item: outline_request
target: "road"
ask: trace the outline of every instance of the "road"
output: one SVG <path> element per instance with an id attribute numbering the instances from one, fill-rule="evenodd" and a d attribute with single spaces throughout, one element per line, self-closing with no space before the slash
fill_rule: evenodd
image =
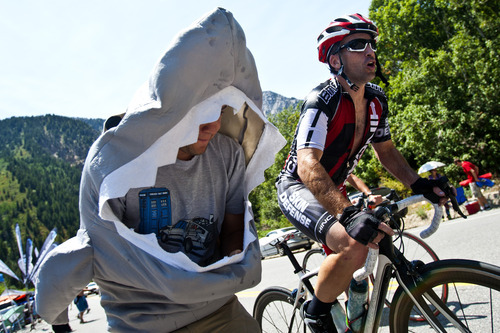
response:
<path id="1" fill-rule="evenodd" d="M 459 219 L 443 222 L 437 232 L 425 241 L 432 247 L 441 259 L 454 258 L 472 259 L 486 262 L 500 266 L 500 249 L 496 243 L 500 237 L 500 209 L 497 208 L 486 212 L 482 212 L 469 216 L 467 220 Z M 259 293 L 267 287 L 279 285 L 293 290 L 297 283 L 297 278 L 293 273 L 291 265 L 287 257 L 277 257 L 263 260 L 262 265 L 263 272 L 262 281 L 255 287 L 236 294 L 240 301 L 251 314 L 255 300 Z M 76 317 L 76 310 L 73 305 L 70 309 L 71 326 L 75 332 L 92 333 L 105 331 L 106 327 L 105 315 L 97 296 L 90 296 L 88 301 L 92 311 L 84 318 L 89 322 L 80 325 Z M 44 323 L 39 323 L 36 328 L 36 332 L 51 332 L 49 326 Z M 300 263 L 306 252 L 295 253 Z M 388 328 L 383 321 L 380 332 L 389 332 Z M 409 229 L 411 233 L 418 234 L 423 228 Z M 29 332 L 29 328 L 22 331 Z"/>

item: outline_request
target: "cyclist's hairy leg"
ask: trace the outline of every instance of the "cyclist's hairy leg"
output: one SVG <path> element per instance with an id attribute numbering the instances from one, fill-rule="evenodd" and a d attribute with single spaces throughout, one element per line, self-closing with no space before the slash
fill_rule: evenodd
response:
<path id="1" fill-rule="evenodd" d="M 329 230 L 326 238 L 328 246 L 335 252 L 326 258 L 320 267 L 316 288 L 316 297 L 323 302 L 332 302 L 343 292 L 347 289 L 353 274 L 356 270 L 364 265 L 368 251 L 368 248 L 355 240 L 348 235 L 343 226 L 339 223 L 334 223 Z"/>

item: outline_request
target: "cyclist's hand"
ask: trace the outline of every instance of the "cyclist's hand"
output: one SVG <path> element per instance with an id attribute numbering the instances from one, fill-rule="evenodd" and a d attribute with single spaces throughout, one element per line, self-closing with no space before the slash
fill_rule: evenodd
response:
<path id="1" fill-rule="evenodd" d="M 363 199 L 360 197 L 356 197 L 358 198 L 354 198 L 351 202 L 352 205 L 358 208 L 361 208 L 363 204 Z"/>
<path id="2" fill-rule="evenodd" d="M 412 191 L 416 194 L 423 194 L 425 198 L 429 200 L 434 203 L 439 203 L 437 204 L 443 205 L 447 200 L 444 193 L 439 186 L 442 184 L 437 180 L 431 180 L 423 178 L 418 178 L 411 186 Z"/>
<path id="3" fill-rule="evenodd" d="M 362 211 L 352 205 L 344 209 L 343 213 L 339 219 L 339 221 L 345 228 L 348 235 L 360 243 L 372 247 L 376 247 L 376 244 L 384 237 L 383 231 L 389 234 L 393 234 L 392 229 L 378 219 L 370 212 Z"/>
<path id="4" fill-rule="evenodd" d="M 383 199 L 381 195 L 374 195 L 372 194 L 368 196 L 368 202 L 369 206 L 370 206 L 374 207 L 379 205 L 379 204 L 383 202 Z"/>

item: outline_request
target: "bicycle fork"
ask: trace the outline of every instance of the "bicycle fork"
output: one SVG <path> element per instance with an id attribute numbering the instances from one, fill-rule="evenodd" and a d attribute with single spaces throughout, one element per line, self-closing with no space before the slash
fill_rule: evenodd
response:
<path id="1" fill-rule="evenodd" d="M 418 292 L 419 286 L 423 284 L 424 280 L 419 269 L 423 263 L 410 263 L 408 269 L 395 269 L 396 277 L 400 286 L 418 309 L 420 313 L 434 329 L 437 332 L 447 332 L 441 323 L 437 318 L 427 302 L 428 302 L 433 306 L 454 325 L 454 327 L 459 329 L 460 332 L 471 332 L 461 321 L 446 305 L 436 293 L 431 288 L 422 293 Z"/>

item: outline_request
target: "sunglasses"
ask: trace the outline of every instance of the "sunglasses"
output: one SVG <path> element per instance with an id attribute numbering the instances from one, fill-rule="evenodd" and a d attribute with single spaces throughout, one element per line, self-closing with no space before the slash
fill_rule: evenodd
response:
<path id="1" fill-rule="evenodd" d="M 369 44 L 372 51 L 376 52 L 377 50 L 376 45 L 376 41 L 373 39 L 354 39 L 345 44 L 341 46 L 339 50 L 346 48 L 348 51 L 353 52 L 364 52 L 366 49 L 368 44 Z"/>

